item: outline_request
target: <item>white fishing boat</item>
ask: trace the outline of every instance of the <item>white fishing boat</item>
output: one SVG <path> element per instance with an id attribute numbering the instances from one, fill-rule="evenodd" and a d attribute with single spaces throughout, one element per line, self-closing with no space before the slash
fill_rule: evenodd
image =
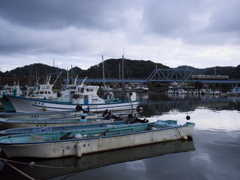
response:
<path id="1" fill-rule="evenodd" d="M 233 88 L 232 91 L 226 93 L 222 93 L 222 96 L 240 96 L 240 87 L 237 87 L 237 86 Z"/>
<path id="2" fill-rule="evenodd" d="M 74 110 L 79 104 L 84 109 L 88 109 L 88 111 L 95 112 L 99 112 L 107 110 L 105 109 L 117 110 L 132 109 L 136 109 L 139 104 L 139 101 L 136 101 L 136 93 L 133 92 L 121 97 L 120 99 L 103 99 L 98 96 L 97 93 L 99 86 L 88 86 L 84 85 L 84 83 L 87 77 L 86 77 L 81 84 L 77 86 L 77 90 L 73 96 L 70 102 L 61 102 L 60 97 L 58 102 L 54 101 L 42 100 L 20 97 L 10 96 L 5 96 L 5 98 L 9 100 L 13 105 L 17 112 L 30 112 L 53 111 L 69 111 Z"/>
<path id="3" fill-rule="evenodd" d="M 13 86 L 8 86 L 8 84 L 4 85 L 2 91 L 0 91 L 0 101 L 2 104 L 5 112 L 15 112 L 15 109 L 11 102 L 10 102 L 2 96 L 5 95 L 18 96 L 22 96 L 22 92 L 20 88 L 19 83 L 19 81 L 17 85 L 16 86 L 16 82 L 15 81 Z"/>
<path id="4" fill-rule="evenodd" d="M 137 85 L 132 89 L 135 90 L 142 90 L 142 88 L 139 84 L 135 84 Z"/>
<path id="5" fill-rule="evenodd" d="M 193 135 L 194 123 L 187 123 L 183 125 L 178 125 L 176 121 L 169 120 L 165 121 L 160 121 L 148 123 L 137 123 L 111 127 L 79 130 L 68 132 L 51 132 L 45 133 L 25 134 L 0 137 L 0 148 L 4 151 L 8 158 L 20 157 L 25 158 L 25 157 L 34 158 L 53 158 L 71 156 L 75 156 L 80 157 L 85 154 L 118 149 L 137 146 L 154 143 L 182 139 L 191 139 Z"/>
<path id="6" fill-rule="evenodd" d="M 22 93 L 21 88 L 20 90 L 19 81 L 17 85 L 16 86 L 16 82 L 15 81 L 13 86 L 9 86 L 7 83 L 4 87 L 3 85 L 1 92 L 0 90 L 0 98 L 4 95 L 11 95 L 20 96 Z"/>
<path id="7" fill-rule="evenodd" d="M 148 85 L 144 85 L 141 87 L 143 91 L 148 91 L 150 89 L 146 86 Z"/>
<path id="8" fill-rule="evenodd" d="M 38 99 L 42 100 L 44 99 L 49 100 L 53 100 L 51 101 L 57 100 L 57 93 L 54 93 L 52 89 L 55 83 L 51 84 L 50 83 L 51 76 L 47 76 L 46 79 L 46 84 L 42 84 L 36 83 L 32 92 L 30 91 L 26 97 L 27 98 L 34 99 Z M 56 81 L 58 79 L 57 77 Z"/>
<path id="9" fill-rule="evenodd" d="M 78 89 L 79 84 L 78 86 L 77 81 L 78 76 L 76 76 L 76 77 L 73 84 L 66 84 L 62 85 L 61 91 L 60 91 L 57 93 L 58 99 L 57 101 L 60 102 L 71 102 L 72 99 L 75 93 Z"/>

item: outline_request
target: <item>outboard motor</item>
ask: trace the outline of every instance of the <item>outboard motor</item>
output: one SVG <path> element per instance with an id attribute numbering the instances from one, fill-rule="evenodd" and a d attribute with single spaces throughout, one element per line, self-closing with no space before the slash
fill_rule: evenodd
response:
<path id="1" fill-rule="evenodd" d="M 77 110 L 75 111 L 81 111 L 81 110 L 85 113 L 86 113 L 90 112 L 85 110 L 81 107 L 83 106 L 77 105 L 75 109 Z"/>
<path id="2" fill-rule="evenodd" d="M 112 115 L 112 114 L 111 110 L 106 109 L 103 113 L 102 116 L 106 119 L 110 119 Z"/>
<path id="3" fill-rule="evenodd" d="M 106 109 L 103 113 L 102 115 L 105 119 L 109 119 L 112 118 L 116 120 L 120 120 L 121 119 L 120 115 L 119 117 L 114 115 L 112 112 L 112 110 L 110 110 Z"/>
<path id="4" fill-rule="evenodd" d="M 132 114 L 128 114 L 128 115 L 125 121 L 127 123 L 125 124 L 130 124 L 134 123 L 137 118 L 136 116 Z"/>
<path id="5" fill-rule="evenodd" d="M 126 121 L 125 119 L 126 124 L 131 124 L 139 122 L 142 123 L 147 123 L 150 121 L 146 119 L 142 120 L 137 118 L 135 114 L 133 115 L 134 114 L 129 114 L 127 117 Z"/>

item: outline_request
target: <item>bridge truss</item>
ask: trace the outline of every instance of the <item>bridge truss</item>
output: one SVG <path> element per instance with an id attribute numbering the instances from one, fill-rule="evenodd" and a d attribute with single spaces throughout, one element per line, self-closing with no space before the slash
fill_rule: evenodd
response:
<path id="1" fill-rule="evenodd" d="M 172 69 L 155 69 L 150 75 L 148 78 L 148 81 L 180 81 L 194 81 L 190 78 L 193 76 L 191 75 L 198 75 L 194 70 L 190 70 Z M 202 80 L 197 77 L 199 76 L 195 76 L 198 78 L 194 80 L 195 81 L 200 81 Z"/>

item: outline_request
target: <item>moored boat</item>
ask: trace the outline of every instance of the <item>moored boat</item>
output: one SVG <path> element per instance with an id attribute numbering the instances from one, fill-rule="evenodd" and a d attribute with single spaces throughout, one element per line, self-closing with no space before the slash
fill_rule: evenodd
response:
<path id="1" fill-rule="evenodd" d="M 79 115 L 83 114 L 83 111 L 79 111 L 73 110 L 75 111 L 51 111 L 33 112 L 17 113 L 16 112 L 6 113 L 7 112 L 0 113 L 0 117 L 5 118 L 15 118 L 13 117 L 21 118 L 25 118 L 30 117 L 28 118 L 35 117 L 49 117 L 49 118 L 57 116 L 74 115 L 76 116 Z"/>
<path id="2" fill-rule="evenodd" d="M 73 125 L 75 126 L 83 124 L 87 124 L 103 122 L 109 122 L 109 120 L 104 120 L 106 119 L 100 118 L 87 119 L 84 117 L 81 117 L 77 118 L 72 118 L 66 119 L 68 118 L 58 119 L 36 119 L 38 120 L 30 119 L 31 120 L 19 119 L 15 120 L 9 119 L 2 120 L 1 119 L 0 124 L 7 129 L 18 128 L 36 127 L 40 128 L 40 127 L 57 126 L 66 126 Z"/>
<path id="3" fill-rule="evenodd" d="M 183 125 L 177 125 L 177 121 L 168 120 L 166 121 L 160 121 L 148 123 L 137 123 L 124 126 L 108 127 L 99 129 L 87 129 L 68 132 L 55 132 L 45 133 L 27 134 L 7 136 L 0 137 L 0 146 L 9 158 L 17 157 L 48 158 L 53 158 L 69 156 L 75 156 L 80 157 L 84 154 L 129 147 L 160 142 L 180 139 L 193 136 L 193 131 L 195 124 L 188 122 Z"/>
<path id="4" fill-rule="evenodd" d="M 70 102 L 52 101 L 32 99 L 28 98 L 9 96 L 3 96 L 11 102 L 16 110 L 16 112 L 40 112 L 44 110 L 47 111 L 66 111 L 73 110 L 79 105 L 81 105 L 83 109 L 87 109 L 92 112 L 101 112 L 107 110 L 105 109 L 119 110 L 132 109 L 136 109 L 139 104 L 139 101 L 136 101 L 136 93 L 133 92 L 119 99 L 113 98 L 115 99 L 103 99 L 98 96 L 97 93 L 99 86 L 86 86 L 83 84 L 86 79 L 86 77 L 84 80 L 81 85 L 77 86 L 77 89 L 73 97 Z"/>
<path id="5" fill-rule="evenodd" d="M 236 86 L 236 87 L 233 88 L 231 92 L 223 93 L 222 94 L 223 98 L 225 96 L 240 96 L 240 88 Z"/>
<path id="6" fill-rule="evenodd" d="M 167 142 L 150 144 L 141 146 L 137 146 L 128 148 L 120 149 L 113 151 L 107 151 L 96 153 L 87 154 L 81 157 L 83 158 L 72 157 L 45 159 L 34 159 L 35 164 L 34 167 L 29 166 L 31 159 L 24 158 L 22 159 L 17 159 L 17 162 L 9 160 L 5 160 L 13 166 L 26 174 L 31 177 L 35 179 L 48 179 L 52 177 L 60 179 L 60 177 L 55 177 L 68 173 L 74 173 L 95 168 L 102 167 L 119 163 L 141 160 L 145 159 L 164 155 L 168 154 L 169 155 L 179 153 L 186 153 L 190 151 L 195 151 L 194 141 L 175 140 Z M 5 165 L 0 172 L 0 176 L 4 179 L 15 179 L 16 175 L 14 173 L 10 173 L 9 166 Z"/>
<path id="7" fill-rule="evenodd" d="M 22 92 L 20 88 L 19 83 L 19 81 L 17 85 L 16 86 L 16 82 L 14 82 L 14 86 L 8 86 L 8 84 L 6 84 L 0 92 L 0 101 L 2 104 L 5 112 L 14 112 L 16 111 L 14 107 L 11 102 L 4 98 L 6 97 L 2 96 L 4 95 L 21 96 L 22 94 Z"/>
<path id="8" fill-rule="evenodd" d="M 114 121 L 110 120 L 110 122 L 108 121 L 97 121 L 97 123 L 87 124 L 72 125 L 66 126 L 45 126 L 42 128 L 36 127 L 24 128 L 20 128 L 8 129 L 0 131 L 0 136 L 10 135 L 17 134 L 27 134 L 32 133 L 47 132 L 51 132 L 68 131 L 77 130 L 94 128 L 98 128 L 114 126 L 122 125 L 126 125 L 126 121 Z"/>

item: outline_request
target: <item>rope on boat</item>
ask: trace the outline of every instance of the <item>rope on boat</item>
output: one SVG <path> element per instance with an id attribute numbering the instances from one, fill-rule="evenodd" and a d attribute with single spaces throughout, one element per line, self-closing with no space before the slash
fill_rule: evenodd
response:
<path id="1" fill-rule="evenodd" d="M 192 138 L 189 134 L 189 136 L 182 136 L 178 128 L 176 127 L 175 127 L 177 130 L 179 134 L 182 138 L 184 140 L 192 140 Z"/>
<path id="2" fill-rule="evenodd" d="M 177 127 L 176 128 L 180 136 L 183 138 L 183 137 Z"/>

